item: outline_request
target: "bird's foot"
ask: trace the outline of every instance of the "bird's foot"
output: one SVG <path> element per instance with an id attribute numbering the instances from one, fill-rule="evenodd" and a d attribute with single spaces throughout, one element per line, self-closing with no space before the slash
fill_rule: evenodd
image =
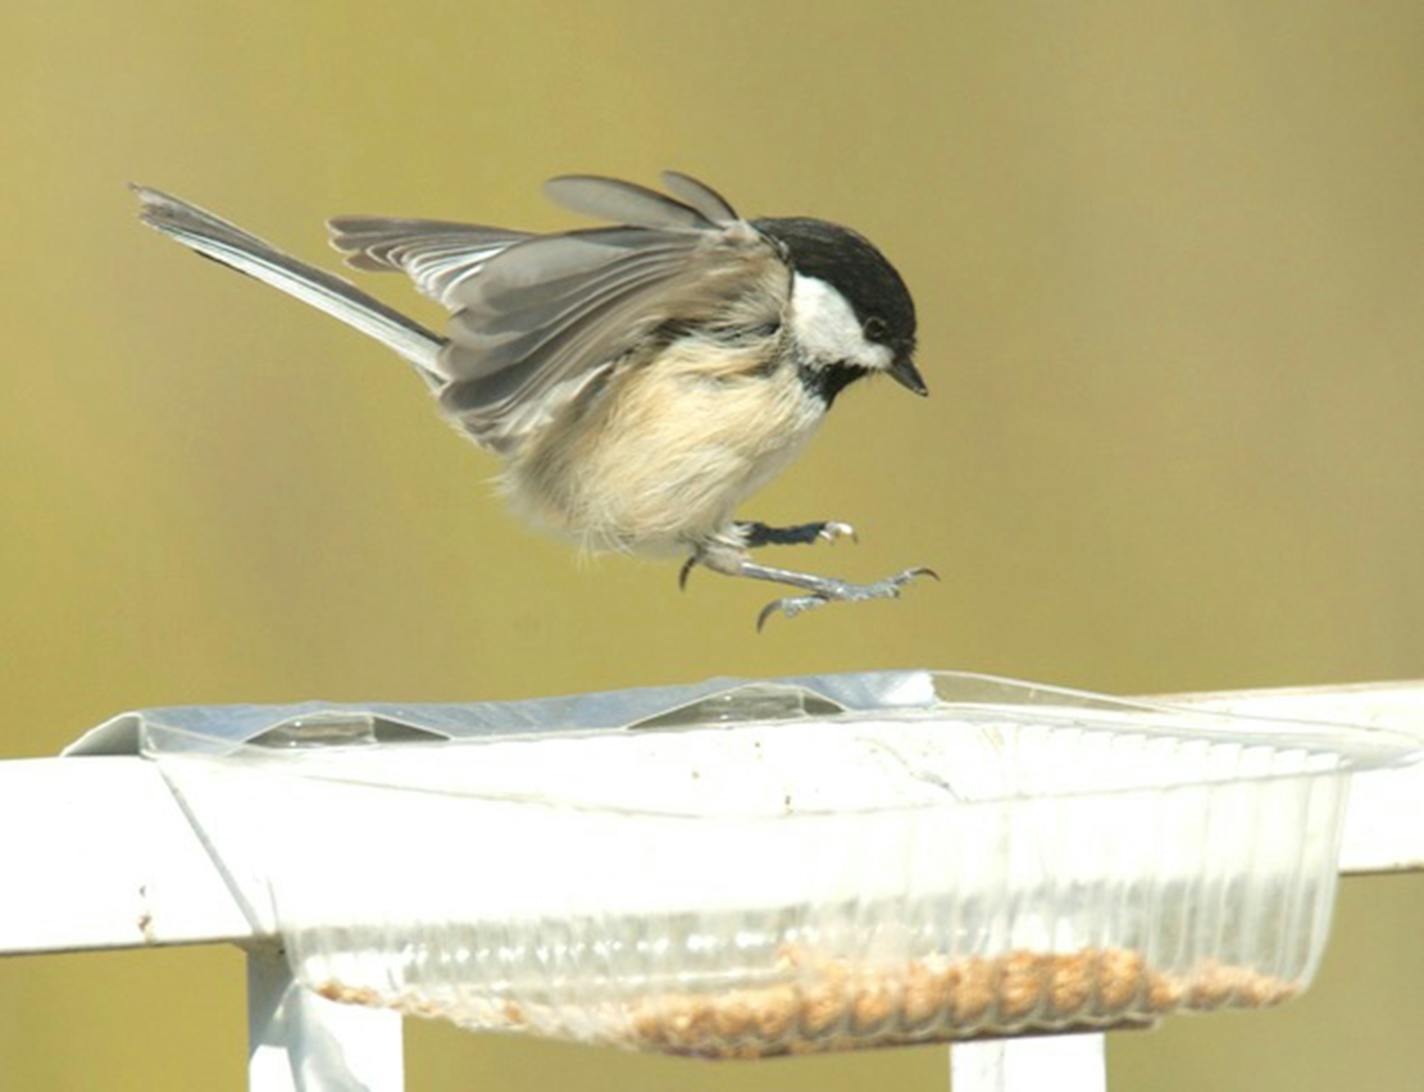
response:
<path id="1" fill-rule="evenodd" d="M 877 582 L 866 584 L 855 584 L 830 578 L 816 578 L 816 586 L 810 594 L 787 597 L 772 601 L 757 615 L 757 630 L 761 631 L 769 617 L 778 612 L 790 618 L 833 602 L 856 602 L 869 600 L 898 598 L 906 585 L 917 577 L 928 576 L 938 581 L 940 576 L 933 570 L 923 566 L 912 568 Z"/>

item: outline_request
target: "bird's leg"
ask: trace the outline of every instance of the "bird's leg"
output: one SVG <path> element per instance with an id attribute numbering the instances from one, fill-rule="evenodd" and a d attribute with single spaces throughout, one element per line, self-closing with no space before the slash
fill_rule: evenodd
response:
<path id="1" fill-rule="evenodd" d="M 757 521 L 742 521 L 734 524 L 734 529 L 741 535 L 746 546 L 752 548 L 770 545 L 814 544 L 823 541 L 833 543 L 839 538 L 846 537 L 858 542 L 858 536 L 850 524 L 837 521 L 821 521 L 786 527 L 776 527 Z"/>
<path id="2" fill-rule="evenodd" d="M 776 527 L 757 521 L 736 521 L 729 526 L 728 530 L 714 539 L 711 545 L 695 546 L 679 571 L 678 582 L 680 590 L 685 590 L 688 578 L 693 568 L 700 563 L 705 563 L 705 555 L 710 552 L 737 553 L 746 548 L 756 548 L 769 545 L 788 545 L 811 544 L 824 541 L 833 544 L 837 539 L 847 537 L 858 543 L 858 535 L 851 524 L 838 521 L 820 521 L 785 527 Z"/>
<path id="3" fill-rule="evenodd" d="M 831 602 L 853 602 L 877 599 L 898 598 L 903 587 L 917 576 L 931 576 L 938 581 L 938 575 L 926 567 L 915 567 L 873 583 L 857 584 L 842 580 L 762 565 L 752 562 L 743 552 L 713 547 L 696 552 L 683 569 L 683 579 L 692 565 L 698 563 L 724 575 L 764 580 L 793 587 L 807 593 L 776 600 L 767 605 L 758 615 L 757 628 L 761 629 L 770 615 L 778 611 L 789 618 Z"/>

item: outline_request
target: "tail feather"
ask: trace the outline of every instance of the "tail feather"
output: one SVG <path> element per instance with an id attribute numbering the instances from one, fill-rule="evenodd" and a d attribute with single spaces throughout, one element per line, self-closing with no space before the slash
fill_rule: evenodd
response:
<path id="1" fill-rule="evenodd" d="M 161 191 L 138 185 L 130 185 L 140 201 L 140 220 L 202 255 L 274 287 L 330 315 L 385 344 L 417 367 L 431 387 L 443 386 L 444 380 L 439 371 L 438 354 L 445 341 L 439 335 L 392 309 L 345 280 L 285 254 L 263 240 L 206 211 Z"/>

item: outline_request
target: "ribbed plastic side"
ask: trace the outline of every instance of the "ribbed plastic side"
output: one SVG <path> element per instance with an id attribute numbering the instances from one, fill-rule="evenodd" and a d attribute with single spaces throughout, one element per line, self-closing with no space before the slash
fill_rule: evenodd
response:
<path id="1" fill-rule="evenodd" d="M 333 999 L 391 1007 L 480 1029 L 517 1031 L 673 1053 L 738 1057 L 1148 1021 L 1170 1012 L 1273 1005 L 1301 991 L 1315 970 L 1328 929 L 1347 777 L 1313 771 L 1300 753 L 1157 739 L 1176 763 L 1196 765 L 1211 782 L 1127 791 L 961 802 L 902 810 L 711 819 L 585 810 L 282 776 L 203 759 L 173 759 L 164 766 L 230 869 L 268 883 L 274 913 L 300 981 Z"/>

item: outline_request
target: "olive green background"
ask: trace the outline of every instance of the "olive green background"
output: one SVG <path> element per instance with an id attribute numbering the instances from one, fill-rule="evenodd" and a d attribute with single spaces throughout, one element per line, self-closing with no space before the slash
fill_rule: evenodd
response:
<path id="1" fill-rule="evenodd" d="M 1415 2 L 1255 4 L 705 3 L 126 4 L 57 2 L 0 13 L 0 189 L 5 227 L 0 450 L 2 752 L 47 755 L 105 715 L 131 706 L 241 700 L 498 698 L 701 678 L 919 665 L 973 669 L 1128 693 L 1424 676 L 1424 504 L 1424 7 Z M 134 223 L 126 179 L 171 188 L 319 261 L 326 214 L 365 211 L 557 227 L 572 222 L 539 195 L 545 176 L 578 169 L 652 180 L 664 165 L 702 174 L 749 214 L 813 214 L 854 224 L 886 249 L 916 291 L 928 402 L 882 382 L 849 391 L 806 457 L 747 509 L 754 518 L 852 520 L 862 542 L 779 557 L 857 579 L 928 563 L 944 576 L 896 602 L 836 609 L 751 631 L 768 591 L 699 572 L 680 596 L 671 565 L 577 556 L 513 523 L 488 485 L 495 465 L 436 420 L 421 385 L 384 349 L 273 292 L 194 258 Z M 1415 1088 L 1424 1069 L 1424 876 L 1349 881 L 1321 981 L 1306 999 L 1271 1014 L 1186 1019 L 1112 1041 L 1111 1075 L 1118 1090 Z M 245 1029 L 240 955 L 212 949 L 0 961 L 0 1089 L 240 1089 Z M 720 1067 L 487 1037 L 420 1023 L 408 1031 L 411 1089 L 932 1089 L 945 1087 L 942 1048 Z M 437 312 L 392 278 L 372 287 L 432 322 Z"/>

